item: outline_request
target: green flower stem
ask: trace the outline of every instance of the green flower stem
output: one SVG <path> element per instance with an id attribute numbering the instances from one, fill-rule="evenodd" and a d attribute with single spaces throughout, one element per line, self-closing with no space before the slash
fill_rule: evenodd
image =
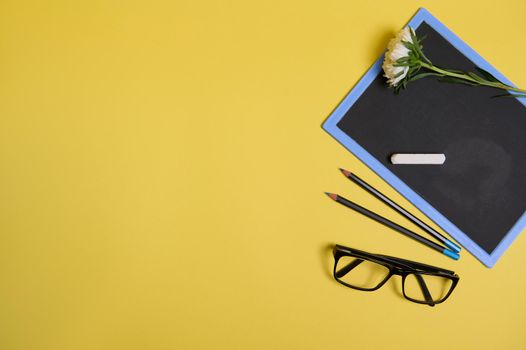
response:
<path id="1" fill-rule="evenodd" d="M 526 90 L 524 89 L 517 88 L 510 86 L 497 82 L 493 82 L 483 79 L 478 80 L 473 78 L 466 74 L 456 73 L 441 69 L 431 64 L 424 62 L 420 61 L 420 66 L 444 76 L 448 76 L 464 80 L 475 84 L 476 85 L 482 85 L 501 89 L 526 94 Z"/>

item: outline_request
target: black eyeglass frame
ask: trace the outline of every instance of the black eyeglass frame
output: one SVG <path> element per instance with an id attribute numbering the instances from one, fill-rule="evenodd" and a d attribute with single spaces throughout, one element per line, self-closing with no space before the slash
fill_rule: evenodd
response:
<path id="1" fill-rule="evenodd" d="M 457 285 L 460 278 L 454 271 L 449 270 L 413 261 L 385 255 L 368 253 L 360 250 L 339 245 L 335 245 L 333 249 L 333 255 L 335 260 L 333 272 L 333 276 L 337 282 L 350 288 L 365 291 L 374 291 L 380 288 L 394 275 L 399 275 L 402 279 L 402 290 L 403 294 L 406 299 L 416 303 L 432 306 L 444 302 L 451 294 Z M 367 260 L 384 266 L 390 270 L 386 276 L 379 284 L 372 288 L 363 288 L 351 285 L 344 282 L 337 275 L 336 268 L 340 259 L 345 256 L 351 256 L 363 260 Z M 417 277 L 421 275 L 429 275 L 443 277 L 451 280 L 452 284 L 447 294 L 439 300 L 435 301 L 431 299 L 427 287 L 420 285 L 427 300 L 425 301 L 415 299 L 408 296 L 405 291 L 405 283 L 406 277 L 411 274 Z"/>

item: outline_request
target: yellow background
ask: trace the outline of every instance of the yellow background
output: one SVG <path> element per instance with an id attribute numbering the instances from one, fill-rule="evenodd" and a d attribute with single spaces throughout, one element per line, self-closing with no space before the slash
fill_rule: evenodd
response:
<path id="1" fill-rule="evenodd" d="M 350 168 L 403 205 L 415 209 L 322 130 L 320 124 L 379 55 L 390 37 L 423 5 L 518 86 L 526 86 L 525 1 L 431 1 L 139 1 L 5 1 L 0 1 L 0 349 L 256 349 L 393 348 L 514 349 L 525 348 L 526 280 L 526 236 L 519 237 L 493 269 L 487 269 L 465 251 L 457 263 L 331 202 L 322 192 L 331 191 L 348 196 L 382 214 L 405 224 L 398 216 L 342 176 L 337 167 Z M 461 277 L 458 288 L 447 302 L 434 308 L 411 303 L 399 296 L 400 280 L 395 279 L 375 293 L 358 292 L 336 284 L 328 274 L 333 261 L 327 248 L 334 243 L 421 261 L 455 270 Z"/>

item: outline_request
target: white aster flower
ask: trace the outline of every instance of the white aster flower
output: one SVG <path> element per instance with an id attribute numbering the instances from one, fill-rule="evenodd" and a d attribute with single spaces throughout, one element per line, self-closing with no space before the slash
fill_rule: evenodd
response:
<path id="1" fill-rule="evenodd" d="M 396 94 L 409 83 L 419 79 L 431 76 L 437 76 L 440 81 L 465 84 L 473 86 L 484 86 L 515 92 L 510 95 L 520 98 L 526 98 L 526 89 L 522 89 L 503 83 L 496 78 L 489 72 L 479 67 L 475 67 L 479 74 L 475 73 L 437 67 L 427 58 L 423 51 L 423 47 L 421 43 L 424 38 L 418 38 L 414 30 L 410 27 L 406 27 L 397 33 L 395 37 L 389 41 L 382 68 L 389 86 L 393 88 Z"/>
<path id="2" fill-rule="evenodd" d="M 410 51 L 403 42 L 413 43 L 410 28 L 407 27 L 398 32 L 397 35 L 389 42 L 382 67 L 384 72 L 384 76 L 388 79 L 388 84 L 392 87 L 396 87 L 399 82 L 405 78 L 409 70 L 409 66 L 399 66 L 395 65 L 399 59 L 409 56 Z"/>

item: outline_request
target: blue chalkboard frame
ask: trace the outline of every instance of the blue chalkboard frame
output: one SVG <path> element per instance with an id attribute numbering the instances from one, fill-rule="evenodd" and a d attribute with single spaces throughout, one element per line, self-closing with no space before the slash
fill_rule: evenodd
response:
<path id="1" fill-rule="evenodd" d="M 352 153 L 438 225 L 485 265 L 491 268 L 526 226 L 526 212 L 519 218 L 492 252 L 487 252 L 474 242 L 469 235 L 461 230 L 408 186 L 355 141 L 340 129 L 337 125 L 351 107 L 379 74 L 382 70 L 383 53 L 378 59 L 325 121 L 323 125 L 324 129 Z M 477 66 L 491 73 L 499 80 L 512 86 L 513 84 L 429 12 L 425 8 L 420 8 L 407 25 L 417 29 L 422 22 L 426 22 L 432 28 L 439 33 Z M 522 104 L 526 106 L 526 99 L 518 99 Z"/>

